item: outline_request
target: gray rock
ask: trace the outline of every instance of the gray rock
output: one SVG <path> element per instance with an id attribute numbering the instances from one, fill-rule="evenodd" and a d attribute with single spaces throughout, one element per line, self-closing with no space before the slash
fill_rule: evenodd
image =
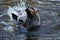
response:
<path id="1" fill-rule="evenodd" d="M 0 21 L 7 21 L 5 22 L 9 21 L 10 17 L 6 14 L 2 14 L 0 17 Z"/>

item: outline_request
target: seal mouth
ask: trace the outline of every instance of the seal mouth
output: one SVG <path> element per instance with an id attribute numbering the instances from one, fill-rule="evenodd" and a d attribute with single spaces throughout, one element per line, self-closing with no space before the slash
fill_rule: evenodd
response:
<path id="1" fill-rule="evenodd" d="M 13 20 L 14 18 L 17 22 L 17 15 L 16 15 L 12 13 Z"/>

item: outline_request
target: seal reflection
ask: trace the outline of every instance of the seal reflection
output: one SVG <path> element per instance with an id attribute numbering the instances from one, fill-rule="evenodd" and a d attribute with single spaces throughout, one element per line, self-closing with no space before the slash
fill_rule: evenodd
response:
<path id="1" fill-rule="evenodd" d="M 32 32 L 30 32 L 26 35 L 27 37 L 27 39 L 25 40 L 39 40 L 39 35 Z"/>

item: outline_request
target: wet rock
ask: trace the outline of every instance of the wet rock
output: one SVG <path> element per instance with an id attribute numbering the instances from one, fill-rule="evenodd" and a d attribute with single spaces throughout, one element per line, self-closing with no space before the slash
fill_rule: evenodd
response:
<path id="1" fill-rule="evenodd" d="M 6 14 L 2 14 L 0 17 L 0 21 L 9 21 L 10 17 Z"/>
<path id="2" fill-rule="evenodd" d="M 6 26 L 8 27 L 4 27 L 3 30 L 7 31 L 12 32 L 14 31 L 14 27 L 10 26 Z"/>

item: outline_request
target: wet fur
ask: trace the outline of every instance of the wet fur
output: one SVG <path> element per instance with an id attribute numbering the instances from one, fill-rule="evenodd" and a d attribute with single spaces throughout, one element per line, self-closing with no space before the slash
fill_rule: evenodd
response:
<path id="1" fill-rule="evenodd" d="M 31 12 L 27 7 L 26 11 L 28 16 L 26 21 L 25 26 L 27 26 L 28 31 L 34 31 L 38 30 L 38 29 L 40 26 L 40 17 L 39 13 L 31 14 L 34 12 Z M 36 23 L 36 21 L 37 21 L 37 22 Z"/>

